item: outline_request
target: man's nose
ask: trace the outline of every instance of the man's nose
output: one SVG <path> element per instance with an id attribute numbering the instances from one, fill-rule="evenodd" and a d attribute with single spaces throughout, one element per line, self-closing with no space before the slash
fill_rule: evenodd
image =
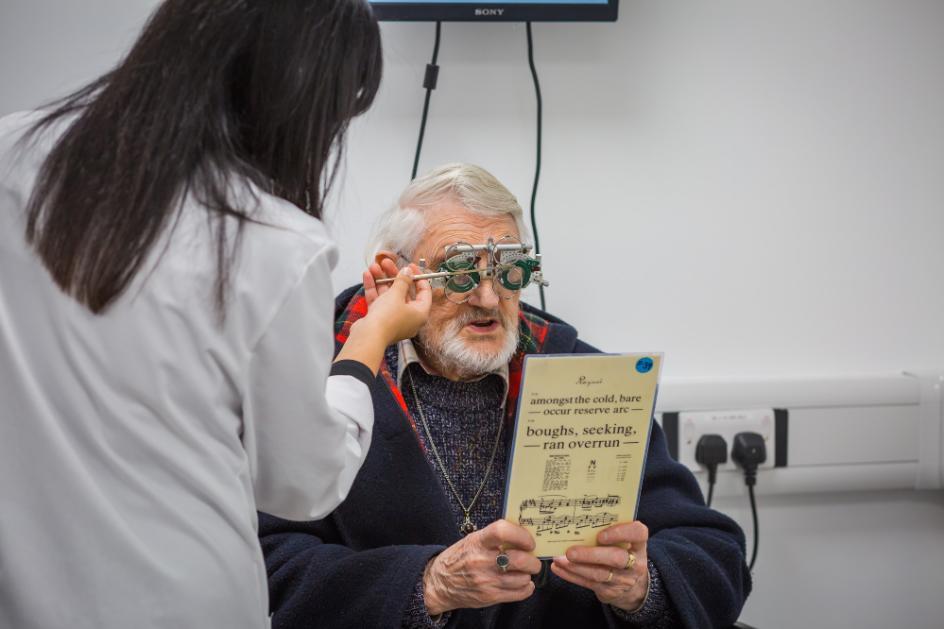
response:
<path id="1" fill-rule="evenodd" d="M 498 307 L 501 300 L 495 289 L 494 282 L 496 278 L 487 277 L 483 277 L 478 285 L 472 292 L 469 299 L 469 303 L 474 306 L 491 309 Z"/>

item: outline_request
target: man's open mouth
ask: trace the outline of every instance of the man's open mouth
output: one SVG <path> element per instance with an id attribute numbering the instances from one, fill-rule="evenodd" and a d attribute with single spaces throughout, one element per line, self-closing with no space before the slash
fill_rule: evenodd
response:
<path id="1" fill-rule="evenodd" d="M 473 332 L 480 333 L 485 333 L 495 331 L 501 326 L 498 319 L 488 318 L 487 318 L 473 320 L 464 327 L 471 329 Z"/>

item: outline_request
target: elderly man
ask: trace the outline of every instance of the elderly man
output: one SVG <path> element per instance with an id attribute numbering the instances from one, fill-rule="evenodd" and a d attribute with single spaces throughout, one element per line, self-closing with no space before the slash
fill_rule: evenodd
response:
<path id="1" fill-rule="evenodd" d="M 322 522 L 294 523 L 260 513 L 260 534 L 268 568 L 273 624 L 275 628 L 347 627 L 723 627 L 735 622 L 751 584 L 744 561 L 743 536 L 735 522 L 706 507 L 693 475 L 669 458 L 661 429 L 653 426 L 637 522 L 619 523 L 601 531 L 595 547 L 573 547 L 546 570 L 530 552 L 534 541 L 526 530 L 500 518 L 513 416 L 525 353 L 581 353 L 598 351 L 579 340 L 575 328 L 520 301 L 513 283 L 483 274 L 474 285 L 439 282 L 429 320 L 417 337 L 388 348 L 385 362 L 372 387 L 376 432 L 366 461 L 346 501 Z M 380 223 L 372 247 L 374 261 L 362 287 L 350 288 L 337 298 L 337 347 L 379 289 L 374 280 L 394 274 L 398 267 L 423 260 L 437 270 L 456 243 L 517 242 L 526 234 L 521 210 L 514 196 L 492 176 L 478 167 L 458 164 L 441 167 L 414 181 Z M 495 565 L 499 552 L 511 559 L 506 571 Z M 484 256 L 472 254 L 472 265 L 482 269 Z"/>

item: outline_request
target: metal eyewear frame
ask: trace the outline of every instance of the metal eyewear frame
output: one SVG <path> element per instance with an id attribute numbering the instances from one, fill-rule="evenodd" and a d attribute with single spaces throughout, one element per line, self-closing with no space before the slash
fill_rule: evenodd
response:
<path id="1" fill-rule="evenodd" d="M 426 272 L 414 276 L 414 280 L 428 279 L 434 287 L 443 288 L 449 300 L 457 301 L 452 297 L 466 295 L 475 289 L 484 278 L 490 278 L 507 291 L 516 292 L 525 288 L 533 282 L 543 286 L 550 285 L 543 277 L 540 254 L 529 255 L 533 247 L 522 243 L 508 235 L 496 241 L 490 237 L 486 243 L 476 244 L 457 242 L 444 248 L 444 259 L 435 272 Z M 487 254 L 486 266 L 482 268 L 477 266 L 482 252 Z M 425 270 L 429 268 L 424 257 L 419 262 L 420 267 Z M 377 284 L 393 282 L 393 278 L 377 280 Z M 467 296 L 456 303 L 462 303 L 467 300 Z"/>

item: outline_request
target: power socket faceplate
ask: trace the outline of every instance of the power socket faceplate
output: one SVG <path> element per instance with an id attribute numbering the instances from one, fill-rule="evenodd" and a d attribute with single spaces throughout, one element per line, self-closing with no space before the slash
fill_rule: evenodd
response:
<path id="1" fill-rule="evenodd" d="M 775 468 L 776 437 L 775 416 L 774 409 L 748 409 L 746 410 L 729 410 L 682 412 L 678 413 L 678 460 L 694 472 L 706 472 L 706 468 L 695 461 L 695 452 L 699 438 L 706 434 L 717 434 L 723 437 L 727 443 L 728 457 L 727 463 L 718 466 L 718 471 L 739 469 L 730 457 L 735 435 L 740 432 L 756 432 L 762 436 L 766 445 L 766 460 L 758 469 Z"/>

